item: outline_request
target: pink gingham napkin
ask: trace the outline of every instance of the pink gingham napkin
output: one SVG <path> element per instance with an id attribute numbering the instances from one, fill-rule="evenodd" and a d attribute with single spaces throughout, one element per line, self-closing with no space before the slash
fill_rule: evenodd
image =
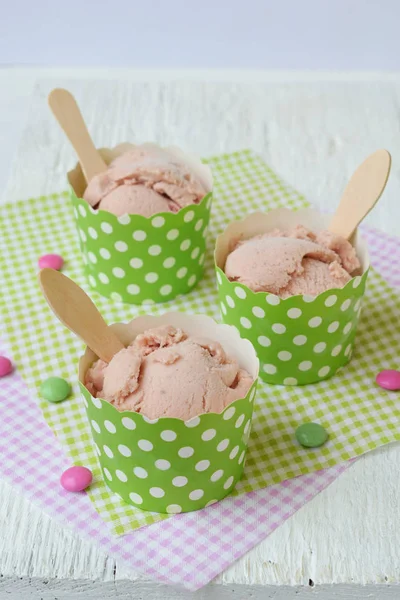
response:
<path id="1" fill-rule="evenodd" d="M 372 264 L 388 282 L 392 287 L 400 287 L 400 238 L 388 235 L 378 230 L 370 228 L 362 227 L 362 233 L 368 243 Z"/>
<path id="2" fill-rule="evenodd" d="M 84 493 L 72 495 L 59 486 L 60 475 L 69 464 L 54 436 L 42 418 L 40 410 L 29 396 L 23 381 L 16 374 L 3 380 L 0 387 L 2 432 L 0 443 L 0 475 L 16 486 L 51 517 L 93 542 L 97 542 L 110 555 L 125 562 L 134 569 L 162 582 L 180 584 L 191 590 L 202 587 L 271 532 L 336 478 L 347 467 L 341 466 L 297 478 L 262 490 L 223 501 L 204 510 L 177 516 L 118 538 L 113 538 Z M 0 344 L 0 354 L 5 351 Z M 26 419 L 28 409 L 30 418 Z"/>
<path id="3" fill-rule="evenodd" d="M 136 570 L 163 583 L 179 584 L 193 591 L 203 586 L 263 539 L 335 479 L 348 465 L 342 465 L 296 478 L 268 488 L 226 500 L 201 511 L 181 515 L 139 530 L 120 538 L 112 537 L 84 493 L 72 496 L 59 486 L 59 476 L 69 464 L 54 436 L 43 420 L 39 409 L 29 396 L 26 386 L 17 373 L 2 379 L 0 385 L 0 417 L 1 427 L 0 450 L 0 475 L 16 487 L 55 520 L 98 545 L 106 552 Z M 400 285 L 400 273 L 397 266 L 400 253 L 400 240 L 369 229 L 364 231 L 370 245 L 374 265 L 392 285 Z M 8 353 L 0 342 L 0 354 Z M 26 419 L 27 410 L 30 418 Z"/>

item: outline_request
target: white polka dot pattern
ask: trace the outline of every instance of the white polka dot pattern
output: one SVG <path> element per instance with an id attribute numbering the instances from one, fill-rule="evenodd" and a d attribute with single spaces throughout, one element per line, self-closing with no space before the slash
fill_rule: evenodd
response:
<path id="1" fill-rule="evenodd" d="M 129 495 L 130 500 L 135 504 L 137 504 L 139 505 L 143 503 L 143 501 L 142 497 L 138 494 L 134 492 L 131 492 Z"/>
<path id="2" fill-rule="evenodd" d="M 165 223 L 165 218 L 160 216 L 153 217 L 151 223 L 153 227 L 158 228 L 162 227 Z"/>
<path id="3" fill-rule="evenodd" d="M 149 491 L 150 495 L 154 497 L 155 498 L 160 498 L 164 497 L 165 493 L 164 489 L 163 489 L 159 487 L 151 487 Z"/>
<path id="4" fill-rule="evenodd" d="M 147 510 L 172 514 L 198 509 L 225 496 L 233 487 L 240 476 L 250 432 L 255 388 L 254 385 L 245 398 L 235 401 L 219 414 L 203 414 L 186 422 L 168 418 L 150 419 L 143 415 L 132 412 L 119 413 L 109 402 L 91 397 L 87 390 L 83 391 L 98 457 L 108 486 L 126 501 Z"/>
<path id="5" fill-rule="evenodd" d="M 108 469 L 106 468 L 103 469 L 103 470 L 106 477 L 109 481 L 112 481 L 112 476 Z"/>
<path id="6" fill-rule="evenodd" d="M 126 457 L 130 457 L 132 454 L 130 448 L 125 445 L 121 444 L 119 444 L 118 447 L 118 449 L 121 455 Z"/>
<path id="7" fill-rule="evenodd" d="M 318 296 L 298 296 L 282 299 L 272 294 L 255 293 L 236 282 L 229 282 L 222 270 L 216 268 L 216 276 L 223 322 L 235 326 L 241 336 L 250 340 L 256 349 L 261 364 L 260 377 L 269 383 L 288 385 L 302 385 L 315 382 L 332 375 L 350 359 L 361 303 L 366 281 L 366 274 L 341 289 L 329 290 Z"/>
<path id="8" fill-rule="evenodd" d="M 168 460 L 162 459 L 160 459 L 155 461 L 155 466 L 160 470 L 165 471 L 170 469 L 171 468 L 171 464 Z"/>
<path id="9" fill-rule="evenodd" d="M 134 475 L 139 478 L 141 479 L 145 479 L 148 477 L 148 473 L 144 468 L 140 467 L 135 467 L 133 470 Z"/>
<path id="10" fill-rule="evenodd" d="M 133 219 L 128 215 L 117 216 L 101 211 L 90 211 L 85 201 L 73 198 L 83 257 L 90 286 L 103 295 L 119 302 L 142 304 L 145 299 L 155 302 L 165 302 L 190 291 L 203 278 L 204 260 L 206 245 L 204 234 L 210 218 L 210 205 L 207 197 L 199 204 L 185 207 L 177 213 L 169 213 L 148 218 L 137 215 Z"/>
<path id="11" fill-rule="evenodd" d="M 194 455 L 194 450 L 192 447 L 188 446 L 185 447 L 183 447 L 178 450 L 178 455 L 182 458 L 188 458 Z"/>
<path id="12" fill-rule="evenodd" d="M 106 260 L 109 260 L 111 257 L 111 253 L 105 248 L 100 248 L 99 252 L 100 256 Z"/>
<path id="13" fill-rule="evenodd" d="M 100 433 L 100 428 L 98 424 L 95 420 L 92 420 L 91 423 L 93 429 L 98 433 Z"/>
<path id="14" fill-rule="evenodd" d="M 258 306 L 252 308 L 252 312 L 254 316 L 261 319 L 265 317 L 265 310 Z"/>
<path id="15" fill-rule="evenodd" d="M 182 508 L 180 505 L 176 504 L 172 504 L 167 506 L 166 511 L 169 514 L 178 514 L 182 512 Z"/>
<path id="16" fill-rule="evenodd" d="M 111 433 L 116 433 L 116 428 L 114 424 L 110 421 L 109 420 L 105 420 L 104 423 L 105 428 Z"/>

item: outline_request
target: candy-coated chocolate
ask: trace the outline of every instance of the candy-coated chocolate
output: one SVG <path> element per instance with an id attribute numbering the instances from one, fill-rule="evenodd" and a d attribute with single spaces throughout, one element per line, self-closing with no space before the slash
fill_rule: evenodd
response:
<path id="1" fill-rule="evenodd" d="M 40 257 L 38 263 L 39 269 L 47 268 L 51 268 L 57 270 L 61 270 L 64 263 L 63 259 L 60 255 L 56 254 L 48 254 Z"/>
<path id="2" fill-rule="evenodd" d="M 299 444 L 305 447 L 314 448 L 321 446 L 328 440 L 328 434 L 324 427 L 316 423 L 304 423 L 296 429 L 295 435 L 297 440 Z"/>
<path id="3" fill-rule="evenodd" d="M 91 484 L 92 480 L 92 472 L 88 468 L 81 466 L 72 466 L 62 473 L 60 480 L 61 486 L 66 490 L 72 492 L 79 492 L 87 488 Z"/>
<path id="4" fill-rule="evenodd" d="M 6 357 L 2 356 L 0 356 L 0 377 L 4 377 L 12 372 L 13 368 L 11 361 Z"/>
<path id="5" fill-rule="evenodd" d="M 381 387 L 388 390 L 395 391 L 400 390 L 400 371 L 394 370 L 383 370 L 377 375 L 376 379 L 376 383 Z"/>
<path id="6" fill-rule="evenodd" d="M 59 377 L 51 377 L 42 382 L 40 389 L 40 393 L 42 397 L 50 402 L 56 403 L 65 400 L 69 395 L 71 391 L 71 387 L 69 383 L 65 380 Z"/>

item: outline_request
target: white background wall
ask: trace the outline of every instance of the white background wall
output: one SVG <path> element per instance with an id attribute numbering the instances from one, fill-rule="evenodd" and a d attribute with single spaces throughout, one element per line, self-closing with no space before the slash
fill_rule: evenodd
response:
<path id="1" fill-rule="evenodd" d="M 400 70 L 400 0 L 199 0 L 0 0 L 0 64 L 74 66 L 194 67 L 290 69 L 383 70 Z"/>

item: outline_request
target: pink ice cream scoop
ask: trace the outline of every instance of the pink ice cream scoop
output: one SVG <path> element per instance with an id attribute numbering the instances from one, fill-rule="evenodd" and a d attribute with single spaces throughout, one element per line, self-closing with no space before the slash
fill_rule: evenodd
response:
<path id="1" fill-rule="evenodd" d="M 226 259 L 225 273 L 231 281 L 238 281 L 256 292 L 262 291 L 272 293 L 284 298 L 300 294 L 317 295 L 329 289 L 342 287 L 350 280 L 352 275 L 360 266 L 355 250 L 347 240 L 328 231 L 315 234 L 299 224 L 296 228 L 287 232 L 276 230 L 256 236 L 247 240 L 238 242 Z"/>
<path id="2" fill-rule="evenodd" d="M 206 193 L 202 184 L 189 170 L 186 165 L 178 161 L 176 157 L 159 148 L 148 148 L 139 146 L 115 158 L 106 171 L 99 174 L 92 178 L 85 191 L 83 197 L 91 205 L 119 216 L 126 214 L 139 214 L 147 217 L 162 212 L 176 212 L 187 205 L 199 203 Z"/>
<path id="3" fill-rule="evenodd" d="M 86 372 L 85 385 L 92 395 L 106 400 L 113 404 L 121 411 L 130 410 L 138 412 L 151 419 L 163 416 L 180 418 L 185 421 L 200 414 L 210 412 L 219 413 L 234 400 L 245 397 L 253 382 L 252 378 L 245 370 L 240 369 L 236 360 L 227 356 L 221 345 L 208 339 L 190 337 L 181 330 L 170 326 L 166 326 L 148 330 L 136 338 L 131 345 L 117 353 L 108 364 L 99 360 Z"/>

